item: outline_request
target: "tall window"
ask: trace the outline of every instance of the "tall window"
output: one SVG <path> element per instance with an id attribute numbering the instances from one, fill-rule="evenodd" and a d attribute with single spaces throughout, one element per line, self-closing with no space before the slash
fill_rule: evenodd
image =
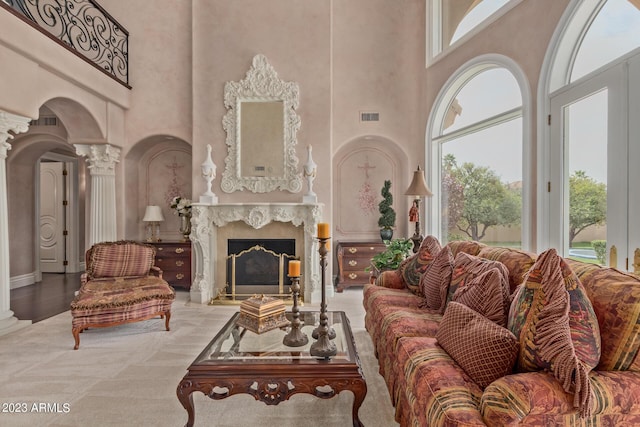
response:
<path id="1" fill-rule="evenodd" d="M 634 190 L 640 178 L 637 166 L 640 162 L 640 147 L 635 143 L 640 137 L 639 111 L 640 107 L 640 0 L 584 0 L 571 3 L 557 30 L 558 35 L 551 47 L 551 66 L 544 83 L 549 89 L 549 113 L 551 125 L 543 148 L 548 155 L 540 159 L 545 172 L 540 188 L 547 186 L 550 190 L 540 194 L 542 227 L 539 241 L 542 247 L 555 247 L 566 256 L 593 263 L 611 265 L 621 269 L 640 268 L 640 228 L 634 219 L 640 214 L 640 194 Z"/>
<path id="2" fill-rule="evenodd" d="M 439 218 L 438 230 L 441 240 L 475 240 L 490 244 L 522 247 L 523 166 L 523 103 L 520 86 L 510 70 L 495 64 L 485 64 L 460 72 L 460 77 L 450 84 L 439 104 L 434 107 L 436 120 L 433 124 L 431 137 L 433 157 L 432 165 L 438 185 L 435 216 Z"/>

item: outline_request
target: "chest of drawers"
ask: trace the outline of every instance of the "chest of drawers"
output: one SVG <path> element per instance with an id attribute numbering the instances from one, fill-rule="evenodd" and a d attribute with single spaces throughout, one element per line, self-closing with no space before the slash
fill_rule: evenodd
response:
<path id="1" fill-rule="evenodd" d="M 160 242 L 148 243 L 156 248 L 155 265 L 163 271 L 163 277 L 171 286 L 189 289 L 192 282 L 191 275 L 191 242 Z"/>
<path id="2" fill-rule="evenodd" d="M 371 265 L 371 257 L 385 250 L 385 246 L 381 241 L 377 242 L 369 241 L 339 241 L 337 247 L 338 274 L 337 279 L 337 291 L 341 292 L 346 288 L 350 286 L 361 286 L 369 282 L 370 272 L 364 270 Z"/>

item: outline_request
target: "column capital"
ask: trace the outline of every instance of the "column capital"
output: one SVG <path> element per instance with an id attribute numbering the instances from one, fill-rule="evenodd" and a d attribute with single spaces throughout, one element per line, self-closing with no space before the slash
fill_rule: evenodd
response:
<path id="1" fill-rule="evenodd" d="M 115 175 L 115 164 L 119 162 L 120 148 L 107 144 L 74 144 L 77 154 L 87 158 L 91 175 Z"/>
<path id="2" fill-rule="evenodd" d="M 14 137 L 14 136 L 9 133 L 11 131 L 15 133 L 22 133 L 27 131 L 29 126 L 30 118 L 16 115 L 0 110 L 0 159 L 6 159 L 7 155 L 7 151 L 11 149 L 11 145 L 6 141 Z"/>

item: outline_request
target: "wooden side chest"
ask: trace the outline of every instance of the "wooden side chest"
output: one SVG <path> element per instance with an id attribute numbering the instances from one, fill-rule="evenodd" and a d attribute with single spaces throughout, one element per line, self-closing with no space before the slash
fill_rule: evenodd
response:
<path id="1" fill-rule="evenodd" d="M 190 289 L 192 281 L 191 274 L 191 253 L 192 251 L 191 242 L 144 242 L 155 246 L 156 250 L 155 265 L 163 271 L 163 277 L 171 286 Z"/>
<path id="2" fill-rule="evenodd" d="M 346 288 L 350 286 L 361 286 L 369 282 L 370 272 L 364 270 L 370 266 L 372 257 L 377 254 L 385 250 L 385 245 L 380 241 L 376 242 L 368 241 L 354 242 L 356 241 L 339 241 L 337 247 L 338 274 L 337 279 L 337 292 L 341 292 Z"/>

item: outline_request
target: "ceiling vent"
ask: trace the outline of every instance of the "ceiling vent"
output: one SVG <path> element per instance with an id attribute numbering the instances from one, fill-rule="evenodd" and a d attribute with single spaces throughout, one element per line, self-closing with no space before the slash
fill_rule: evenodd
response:
<path id="1" fill-rule="evenodd" d="M 31 126 L 56 126 L 58 125 L 57 121 L 57 117 L 53 116 L 48 116 L 50 117 L 39 117 L 41 118 L 35 120 L 31 120 L 30 125 Z"/>
<path id="2" fill-rule="evenodd" d="M 378 122 L 379 120 L 379 113 L 377 112 L 361 112 L 360 115 L 360 121 L 363 122 Z"/>

